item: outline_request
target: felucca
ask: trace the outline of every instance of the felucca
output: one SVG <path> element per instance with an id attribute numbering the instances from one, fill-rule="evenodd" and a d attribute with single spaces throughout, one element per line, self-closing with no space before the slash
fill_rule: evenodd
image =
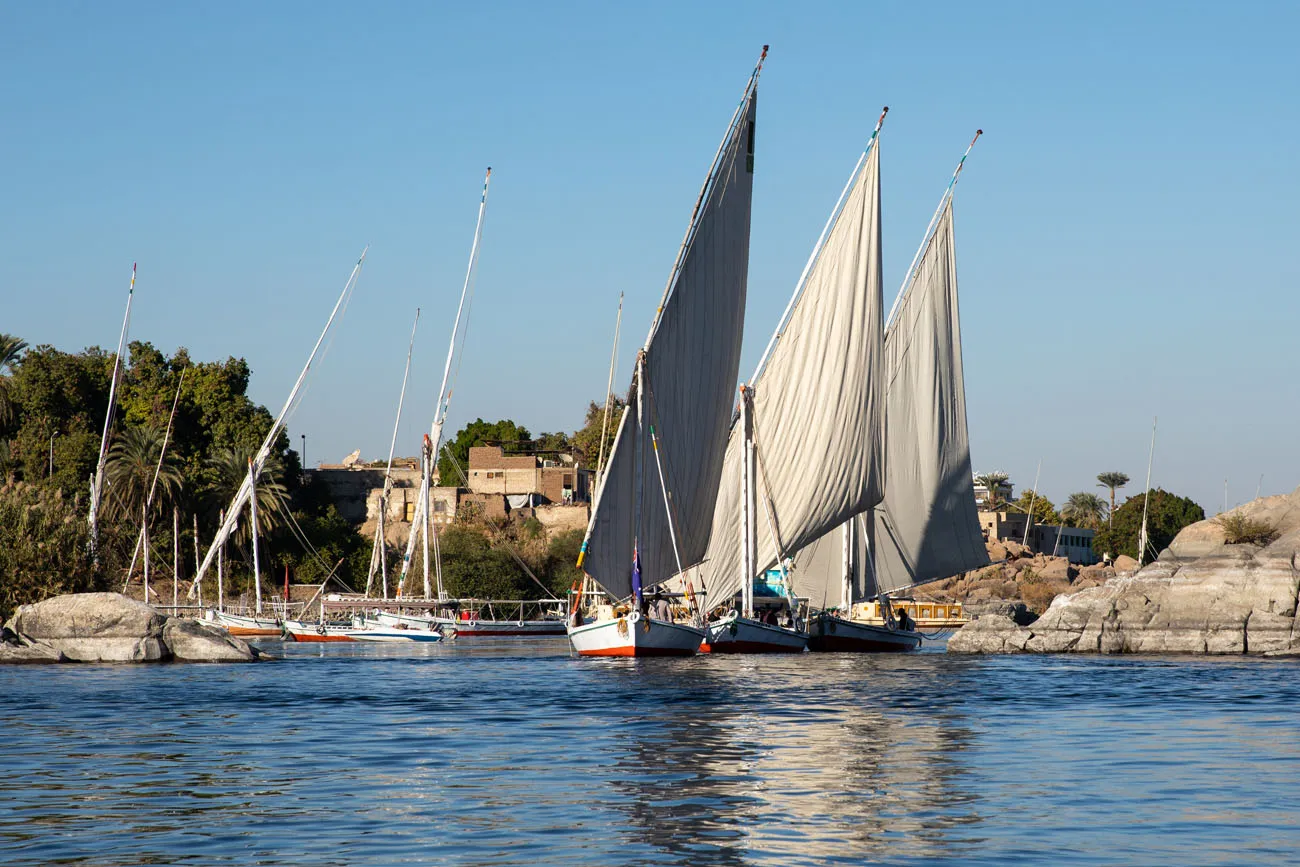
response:
<path id="1" fill-rule="evenodd" d="M 885 652 L 915 650 L 923 640 L 917 626 L 949 624 L 960 618 L 960 608 L 936 604 L 895 607 L 892 595 L 989 564 L 970 486 L 971 472 L 961 349 L 952 205 L 954 187 L 979 131 L 958 163 L 905 278 L 904 289 L 893 307 L 884 340 L 885 421 L 885 469 L 883 497 L 812 548 L 797 555 L 795 572 L 824 593 L 838 582 L 841 600 L 838 609 L 824 611 L 811 622 L 809 648 L 818 651 Z"/>
<path id="2" fill-rule="evenodd" d="M 809 594 L 788 571 L 788 552 L 796 552 L 842 522 L 878 502 L 883 494 L 883 465 L 880 435 L 884 404 L 881 372 L 883 313 L 881 274 L 879 136 L 887 108 L 881 115 L 810 256 L 791 299 L 749 383 L 740 387 L 740 419 L 732 429 L 710 543 L 702 569 L 714 602 L 736 598 L 738 603 L 709 624 L 709 652 L 798 652 L 808 641 L 803 614 Z M 761 620 L 755 605 L 755 581 L 764 583 L 773 569 L 781 591 Z"/>
<path id="3" fill-rule="evenodd" d="M 198 595 L 204 578 L 214 562 L 224 558 L 224 545 L 235 529 L 242 511 L 247 506 L 250 513 L 250 530 L 253 543 L 254 584 L 257 600 L 254 615 L 233 615 L 222 610 L 224 591 L 219 594 L 219 604 L 214 616 L 234 634 L 272 636 L 281 634 L 281 625 L 277 618 L 263 616 L 257 550 L 257 514 L 256 483 L 290 414 L 296 407 L 299 396 L 327 334 L 352 294 L 364 263 L 367 251 L 363 250 L 337 300 L 324 327 L 280 412 L 274 420 L 258 450 L 249 461 L 249 471 L 223 514 L 220 526 L 196 574 L 187 597 L 194 600 Z"/>
<path id="4" fill-rule="evenodd" d="M 703 612 L 689 580 L 675 602 L 660 593 L 649 611 L 646 592 L 701 561 L 705 554 L 727 446 L 732 392 L 739 368 L 748 270 L 757 81 L 767 52 L 765 45 L 706 177 L 648 337 L 637 358 L 626 411 L 622 415 L 577 564 L 604 591 L 597 595 L 576 593 L 567 632 L 573 649 L 583 656 L 694 655 L 705 635 Z"/>

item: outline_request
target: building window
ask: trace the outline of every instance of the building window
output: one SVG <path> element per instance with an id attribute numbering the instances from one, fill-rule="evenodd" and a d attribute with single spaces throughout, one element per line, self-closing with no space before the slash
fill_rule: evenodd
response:
<path id="1" fill-rule="evenodd" d="M 434 505 L 434 509 L 435 513 L 446 513 L 446 503 L 443 501 L 435 501 Z"/>
<path id="2" fill-rule="evenodd" d="M 563 486 L 566 488 L 573 488 L 573 476 L 567 474 L 563 476 Z"/>
<path id="3" fill-rule="evenodd" d="M 404 520 L 409 523 L 413 523 L 416 503 L 414 502 L 405 502 L 405 516 Z"/>

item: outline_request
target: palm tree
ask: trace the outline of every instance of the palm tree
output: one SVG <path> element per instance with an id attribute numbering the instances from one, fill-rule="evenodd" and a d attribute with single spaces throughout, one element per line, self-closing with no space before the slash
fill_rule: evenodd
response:
<path id="1" fill-rule="evenodd" d="M 1107 506 L 1104 500 L 1096 494 L 1089 492 L 1078 492 L 1070 495 L 1061 510 L 1061 515 L 1074 522 L 1076 526 L 1098 529 L 1102 521 L 1106 519 L 1108 512 Z"/>
<path id="2" fill-rule="evenodd" d="M 153 508 L 159 508 L 164 503 L 172 500 L 182 487 L 182 472 L 173 453 L 166 454 L 158 466 L 165 436 L 163 429 L 151 426 L 127 427 L 116 439 L 109 451 L 106 472 L 108 487 L 112 495 L 110 506 L 118 515 L 144 515 L 145 506 L 157 472 L 157 486 Z"/>
<path id="3" fill-rule="evenodd" d="M 27 342 L 13 335 L 7 334 L 0 334 L 0 425 L 7 424 L 12 421 L 14 414 L 14 406 L 9 390 L 9 377 L 14 371 L 15 364 L 20 360 L 23 353 L 28 346 Z"/>
<path id="4" fill-rule="evenodd" d="M 988 492 L 988 499 L 986 503 L 986 510 L 994 511 L 999 504 L 1000 488 L 1008 482 L 1010 478 L 1008 473 L 1001 471 L 993 471 L 976 475 L 974 479 L 975 483 L 985 487 Z"/>
<path id="5" fill-rule="evenodd" d="M 245 449 L 222 448 L 217 451 L 205 461 L 215 476 L 215 481 L 209 492 L 216 508 L 226 508 L 248 475 L 252 453 Z M 287 495 L 287 488 L 278 480 L 283 474 L 283 467 L 277 456 L 271 455 L 265 463 L 257 481 L 258 531 L 264 536 L 278 527 L 282 522 L 282 502 Z M 247 516 L 241 516 L 234 534 L 234 540 L 237 545 L 242 545 L 248 541 Z"/>
<path id="6" fill-rule="evenodd" d="M 1110 498 L 1110 506 L 1108 514 L 1111 526 L 1113 526 L 1113 517 L 1115 509 L 1115 494 L 1116 490 L 1125 486 L 1130 480 L 1129 475 L 1116 471 L 1101 472 L 1097 477 L 1099 486 L 1109 488 Z"/>

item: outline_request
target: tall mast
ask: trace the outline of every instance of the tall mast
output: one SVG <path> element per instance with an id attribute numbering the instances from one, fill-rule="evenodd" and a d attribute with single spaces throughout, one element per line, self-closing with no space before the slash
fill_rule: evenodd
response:
<path id="1" fill-rule="evenodd" d="M 384 535 L 384 520 L 391 488 L 391 474 L 395 451 L 395 445 L 399 430 L 405 394 L 409 378 L 414 341 L 420 315 L 420 308 L 418 308 L 410 337 L 396 416 L 390 446 L 380 501 L 379 518 L 372 558 L 366 589 L 366 596 L 369 597 L 377 564 L 381 572 L 384 589 L 384 598 L 387 598 L 386 547 Z"/>
<path id="2" fill-rule="evenodd" d="M 116 390 L 123 367 L 122 361 L 128 334 L 137 264 L 133 262 L 127 303 L 112 373 L 108 403 L 95 474 L 92 481 L 88 520 L 90 529 L 90 544 L 92 556 L 98 561 L 98 527 L 97 523 L 98 511 L 102 498 L 108 448 L 115 411 Z"/>
<path id="3" fill-rule="evenodd" d="M 1026 525 L 1024 536 L 1021 544 L 1027 546 L 1030 529 L 1034 523 L 1034 509 L 1041 470 L 1041 457 L 1037 466 Z"/>
<path id="4" fill-rule="evenodd" d="M 741 483 L 741 541 L 742 545 L 741 564 L 742 573 L 741 578 L 741 616 L 752 619 L 754 615 L 753 600 L 753 586 L 757 568 L 756 511 L 757 500 L 756 495 L 755 450 L 753 431 L 753 416 L 752 391 L 742 384 L 741 389 L 742 462 Z"/>
<path id="5" fill-rule="evenodd" d="M 351 295 L 361 272 L 368 250 L 367 245 L 356 263 L 332 310 L 330 315 L 284 405 L 269 430 L 261 446 L 252 459 L 256 472 L 261 472 L 289 413 L 294 407 L 314 361 L 327 334 Z M 198 572 L 188 595 L 192 599 L 197 592 L 200 583 L 216 556 L 217 552 L 233 531 L 240 511 L 253 492 L 252 476 L 249 476 L 240 487 L 226 512 L 226 518 L 217 532 Z"/>
<path id="6" fill-rule="evenodd" d="M 255 483 L 255 473 L 252 459 L 250 459 L 248 479 L 252 495 L 249 500 L 250 518 L 250 529 L 252 540 L 252 549 L 253 569 L 256 603 L 256 612 L 259 616 L 262 612 L 258 539 L 259 534 L 256 490 Z"/>
<path id="7" fill-rule="evenodd" d="M 1138 565 L 1140 569 L 1145 561 L 1145 556 L 1148 543 L 1148 523 L 1147 525 L 1150 491 L 1150 484 L 1158 417 L 1153 417 L 1153 425 L 1144 498 L 1142 523 L 1139 535 Z"/>
<path id="8" fill-rule="evenodd" d="M 427 510 L 431 476 L 441 445 L 441 435 L 451 398 L 449 387 L 458 339 L 463 343 L 462 320 L 467 314 L 467 301 L 471 299 L 484 223 L 491 171 L 489 166 L 486 171 L 468 265 L 457 310 L 430 432 L 427 438 L 432 450 L 432 458 L 423 464 L 421 495 L 414 521 L 421 521 Z M 415 545 L 417 524 L 413 522 L 403 563 L 403 569 L 399 584 L 404 582 Z"/>

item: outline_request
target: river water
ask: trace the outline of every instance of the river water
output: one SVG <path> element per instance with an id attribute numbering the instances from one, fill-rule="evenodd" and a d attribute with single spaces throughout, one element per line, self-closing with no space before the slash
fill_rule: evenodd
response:
<path id="1" fill-rule="evenodd" d="M 5 667 L 0 677 L 0 863 L 317 865 L 428 864 L 726 865 L 757 864 L 1275 864 L 1300 860 L 1300 664 L 1258 659 L 948 656 L 938 647 L 900 656 L 701 657 L 678 660 L 582 660 L 569 658 L 564 639 L 477 643 L 468 639 L 438 647 L 266 644 L 284 660 L 251 666 L 194 665 Z"/>

